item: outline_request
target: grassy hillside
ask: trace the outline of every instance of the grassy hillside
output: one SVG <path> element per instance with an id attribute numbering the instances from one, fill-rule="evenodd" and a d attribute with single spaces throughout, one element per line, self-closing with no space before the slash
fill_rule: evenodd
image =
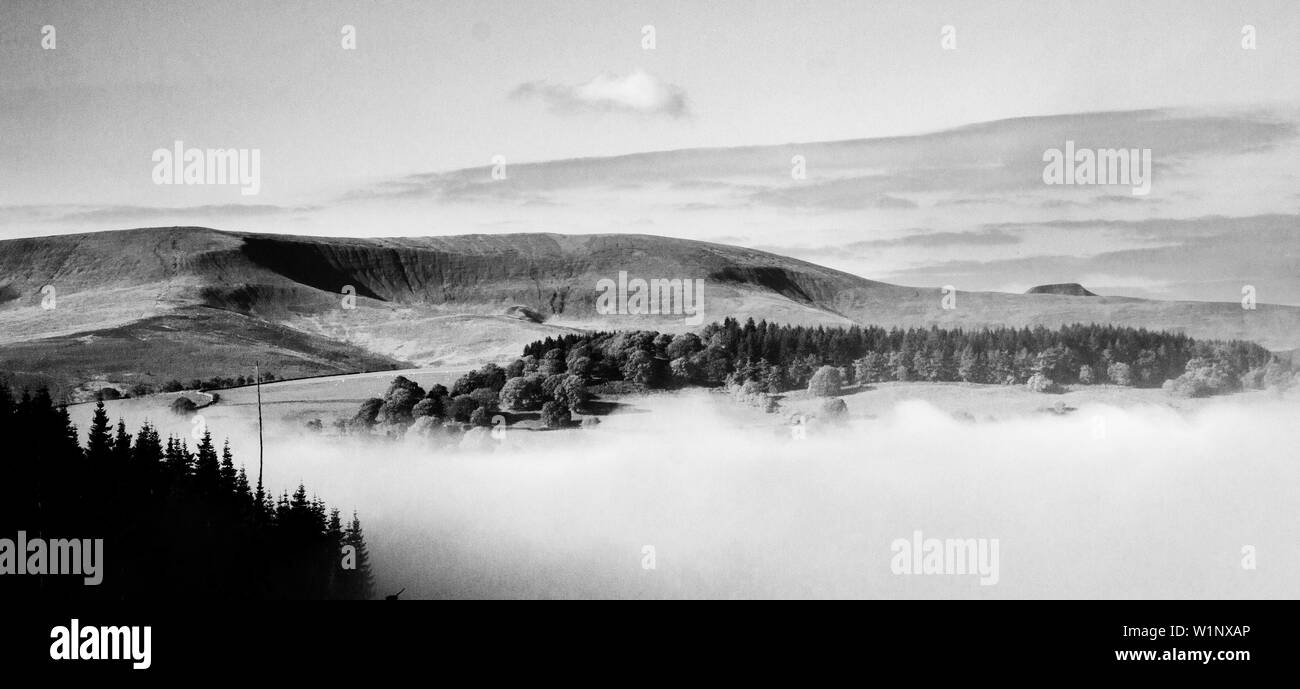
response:
<path id="1" fill-rule="evenodd" d="M 944 309 L 941 289 L 905 287 L 872 281 L 810 263 L 740 247 L 646 235 L 591 235 L 525 234 L 363 239 L 244 234 L 201 228 L 148 228 L 132 230 L 0 241 L 0 371 L 20 382 L 38 374 L 67 389 L 98 377 L 117 382 L 226 375 L 260 357 L 282 376 L 358 371 L 402 365 L 464 366 L 513 353 L 527 342 L 580 329 L 649 328 L 672 333 L 694 328 L 680 316 L 606 316 L 595 313 L 596 283 L 626 270 L 631 277 L 705 280 L 704 321 L 752 317 L 791 324 L 973 327 L 1105 323 L 1181 331 L 1198 338 L 1249 339 L 1274 349 L 1300 348 L 1300 308 L 1262 304 L 1248 312 L 1235 303 L 1163 302 L 1113 297 L 959 292 L 952 309 Z M 46 285 L 54 289 L 54 309 L 41 306 Z"/>
<path id="2" fill-rule="evenodd" d="M 402 362 L 354 346 L 301 332 L 244 315 L 196 306 L 122 326 L 7 344 L 0 348 L 0 370 L 18 387 L 48 386 L 56 399 L 82 400 L 101 386 L 118 386 L 124 391 L 139 383 L 157 387 L 172 379 L 187 381 L 197 378 L 252 376 L 254 362 L 260 362 L 261 370 L 282 378 L 289 378 L 402 368 Z"/>

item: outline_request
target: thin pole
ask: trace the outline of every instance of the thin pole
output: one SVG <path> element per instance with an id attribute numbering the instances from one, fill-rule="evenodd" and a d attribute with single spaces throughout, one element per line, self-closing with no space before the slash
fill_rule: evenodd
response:
<path id="1" fill-rule="evenodd" d="M 260 370 L 259 366 L 260 362 L 255 362 L 255 373 L 258 411 L 259 462 L 259 469 L 257 489 L 259 502 L 263 499 L 263 433 L 262 406 L 260 390 Z"/>

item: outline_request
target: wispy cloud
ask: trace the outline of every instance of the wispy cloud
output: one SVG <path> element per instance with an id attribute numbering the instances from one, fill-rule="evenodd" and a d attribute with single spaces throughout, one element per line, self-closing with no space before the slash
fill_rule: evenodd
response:
<path id="1" fill-rule="evenodd" d="M 320 206 L 284 206 L 268 204 L 219 204 L 176 207 L 165 207 L 126 205 L 103 206 L 70 204 L 0 206 L 0 219 L 7 222 L 60 223 L 103 225 L 113 225 L 139 223 L 174 222 L 179 225 L 194 224 L 197 218 L 217 218 L 231 220 L 309 213 L 319 210 Z"/>
<path id="2" fill-rule="evenodd" d="M 1071 281 L 1103 293 L 1223 301 L 1237 300 L 1244 285 L 1256 286 L 1263 302 L 1294 304 L 1300 302 L 1300 248 L 1294 231 L 1300 216 L 1270 215 L 1239 218 L 1213 216 L 1189 219 L 1157 219 L 1133 222 L 1072 222 L 1040 223 L 1041 228 L 1051 225 L 1084 231 L 1102 226 L 1140 237 L 1162 240 L 1159 246 L 1103 251 L 1087 256 L 1041 255 L 985 260 L 956 260 L 933 263 L 892 272 L 879 278 L 906 284 L 960 284 L 972 289 L 994 289 L 1006 282 L 1029 285 Z M 992 228 L 992 232 L 1015 231 L 1013 226 Z"/>
<path id="3" fill-rule="evenodd" d="M 975 232 L 937 232 L 909 235 L 893 239 L 860 241 L 849 244 L 846 248 L 853 249 L 861 249 L 899 247 L 914 247 L 931 248 L 953 246 L 984 246 L 1017 244 L 1022 241 L 1019 236 L 997 229 L 987 229 Z"/>
<path id="4" fill-rule="evenodd" d="M 625 75 L 604 73 L 583 84 L 572 85 L 556 84 L 545 81 L 535 81 L 521 84 L 512 91 L 511 96 L 519 99 L 538 98 L 559 112 L 621 112 L 675 118 L 689 117 L 688 101 L 684 90 L 644 71 L 637 70 Z"/>
<path id="5" fill-rule="evenodd" d="M 846 255 L 863 257 L 874 251 L 893 248 L 910 248 L 931 249 L 955 247 L 999 246 L 1019 244 L 1023 240 L 1018 235 L 996 228 L 986 228 L 978 231 L 964 232 L 920 232 L 889 239 L 863 240 L 841 245 L 827 245 L 807 247 L 769 246 L 756 247 L 764 250 L 810 260 L 824 259 L 829 257 Z"/>
<path id="6" fill-rule="evenodd" d="M 1213 171 L 1241 151 L 1300 144 L 1300 125 L 1252 116 L 1209 118 L 1183 112 L 1140 111 L 1026 118 L 1001 121 L 915 136 L 728 148 L 667 150 L 609 157 L 514 163 L 508 184 L 494 184 L 485 167 L 417 174 L 368 186 L 344 197 L 345 201 L 401 198 L 515 203 L 523 193 L 562 194 L 576 190 L 601 190 L 625 197 L 624 189 L 651 195 L 672 191 L 674 204 L 687 212 L 705 207 L 774 208 L 835 213 L 884 212 L 897 213 L 959 205 L 981 209 L 985 216 L 1022 210 L 1030 214 L 1092 212 L 1154 214 L 1188 183 L 1200 184 L 1217 193 L 1214 180 L 1174 178 L 1174 171 L 1195 158 Z M 1069 139 L 1103 145 L 1151 147 L 1159 152 L 1154 163 L 1161 184 L 1150 196 L 1138 198 L 1103 187 L 1043 185 L 1043 151 Z M 531 81 L 514 90 L 516 98 L 539 98 L 561 109 L 624 112 L 673 117 L 689 111 L 680 90 L 641 72 L 622 77 L 606 75 L 578 87 Z M 806 157 L 809 177 L 793 181 L 789 168 L 794 155 Z"/>

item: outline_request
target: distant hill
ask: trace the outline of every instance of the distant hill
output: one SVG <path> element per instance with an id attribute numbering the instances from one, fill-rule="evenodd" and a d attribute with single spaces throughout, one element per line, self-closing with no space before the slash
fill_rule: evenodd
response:
<path id="1" fill-rule="evenodd" d="M 1035 286 L 1027 291 L 1026 294 L 1050 294 L 1070 296 L 1096 297 L 1098 295 L 1088 290 L 1078 283 L 1061 283 L 1055 284 Z"/>
<path id="2" fill-rule="evenodd" d="M 1063 298 L 1058 291 L 1028 293 L 960 292 L 949 310 L 939 288 L 907 287 L 878 282 L 791 258 L 741 247 L 648 235 L 517 234 L 365 239 L 250 234 L 177 226 L 0 241 L 0 374 L 22 381 L 47 381 L 63 390 L 99 378 L 125 384 L 246 374 L 255 359 L 280 376 L 316 375 L 409 366 L 458 366 L 515 356 L 525 342 L 578 330 L 648 328 L 671 332 L 692 329 L 682 315 L 599 315 L 595 308 L 598 281 L 617 277 L 704 280 L 704 323 L 730 316 L 795 324 L 976 327 L 998 325 L 1053 327 L 1074 322 L 1094 322 L 1183 331 L 1190 336 L 1249 339 L 1274 349 L 1300 348 L 1300 308 L 1262 304 L 1248 312 L 1237 303 L 1167 302 L 1115 297 Z M 42 287 L 53 286 L 55 309 L 42 308 Z"/>

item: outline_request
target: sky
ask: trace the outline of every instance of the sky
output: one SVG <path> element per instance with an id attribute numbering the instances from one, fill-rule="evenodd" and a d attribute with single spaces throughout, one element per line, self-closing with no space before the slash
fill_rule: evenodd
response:
<path id="1" fill-rule="evenodd" d="M 1244 284 L 1257 286 L 1260 301 L 1300 304 L 1300 247 L 1294 237 L 1300 198 L 1300 2 L 1103 2 L 750 1 L 684 2 L 17 2 L 0 4 L 0 239 L 156 225 L 201 225 L 231 230 L 355 236 L 523 232 L 644 232 L 753 246 L 900 284 L 1019 291 L 1043 282 L 1081 282 L 1101 293 L 1236 302 Z M 1143 197 L 1122 186 L 1048 186 L 1042 181 L 1043 153 L 1070 140 L 1082 147 L 1152 149 L 1153 184 Z M 179 140 L 185 147 L 257 150 L 260 162 L 257 194 L 244 195 L 238 185 L 156 184 L 154 154 Z M 795 155 L 803 157 L 803 178 L 793 176 Z"/>

